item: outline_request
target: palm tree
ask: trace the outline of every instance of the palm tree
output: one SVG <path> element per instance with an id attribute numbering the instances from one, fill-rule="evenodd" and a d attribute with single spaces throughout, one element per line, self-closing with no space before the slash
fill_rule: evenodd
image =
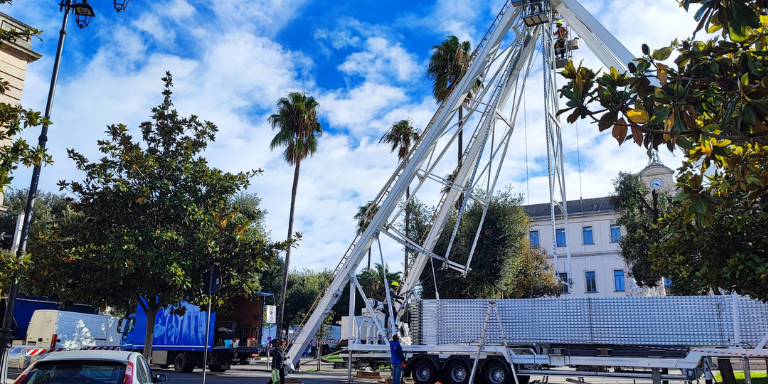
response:
<path id="1" fill-rule="evenodd" d="M 402 120 L 393 124 L 391 128 L 381 137 L 379 143 L 391 144 L 391 152 L 398 151 L 398 160 L 402 163 L 407 157 L 413 144 L 419 139 L 420 131 L 414 128 L 409 120 Z M 409 210 L 405 211 L 405 232 L 406 238 L 408 238 L 409 216 Z M 408 264 L 408 249 L 406 246 L 405 251 L 403 276 L 405 277 Z M 406 202 L 410 197 L 410 190 L 407 186 L 406 193 Z"/>
<path id="2" fill-rule="evenodd" d="M 469 68 L 471 53 L 471 45 L 469 41 L 460 42 L 456 36 L 450 35 L 441 43 L 432 47 L 433 51 L 429 61 L 426 77 L 433 81 L 433 95 L 438 103 L 444 102 L 448 97 L 452 89 L 461 79 Z M 458 112 L 459 122 L 458 147 L 458 162 L 460 166 L 463 150 L 463 134 L 462 130 L 463 120 L 463 110 L 460 105 Z M 478 79 L 473 86 L 473 91 L 482 86 L 482 82 Z M 464 102 L 468 102 L 472 97 L 471 91 Z"/>
<path id="3" fill-rule="evenodd" d="M 378 209 L 378 207 L 374 207 L 371 212 L 367 212 L 373 204 L 373 201 L 368 201 L 367 203 L 359 207 L 358 211 L 354 217 L 354 219 L 358 221 L 357 228 L 357 234 L 360 235 L 367 227 L 371 219 Z M 371 249 L 369 246 L 368 253 L 368 258 L 367 269 L 371 269 Z"/>
<path id="4" fill-rule="evenodd" d="M 317 150 L 317 138 L 322 136 L 322 127 L 317 118 L 317 112 L 318 102 L 312 97 L 302 92 L 292 92 L 277 101 L 278 112 L 269 117 L 268 121 L 278 132 L 270 143 L 270 150 L 285 146 L 284 158 L 288 164 L 295 166 L 288 227 L 288 242 L 292 239 L 296 197 L 301 161 L 315 154 Z M 291 247 L 289 246 L 286 251 L 280 300 L 277 316 L 277 334 L 280 335 L 282 331 L 285 301 L 287 286 Z"/>
<path id="5" fill-rule="evenodd" d="M 401 283 L 401 272 L 390 272 L 388 266 L 382 267 L 382 263 L 374 263 L 374 269 L 366 268 L 358 275 L 358 279 L 363 290 L 370 298 L 374 298 L 382 301 L 386 299 L 386 290 L 389 288 L 384 286 L 384 273 L 385 269 L 387 280 L 390 284 L 394 281 Z"/>

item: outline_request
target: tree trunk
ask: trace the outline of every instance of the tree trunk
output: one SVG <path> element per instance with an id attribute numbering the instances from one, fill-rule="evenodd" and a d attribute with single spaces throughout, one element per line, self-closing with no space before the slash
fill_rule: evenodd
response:
<path id="1" fill-rule="evenodd" d="M 151 359 L 153 343 L 154 333 L 155 319 L 160 307 L 157 303 L 149 303 L 149 299 L 145 308 L 143 304 L 142 305 L 143 309 L 145 310 L 147 322 L 146 323 L 145 337 L 144 344 L 143 355 L 146 360 L 151 363 Z"/>
<path id="2" fill-rule="evenodd" d="M 409 209 L 410 188 L 407 186 L 406 193 L 405 219 L 405 233 L 406 239 L 409 239 L 409 218 L 410 214 Z M 409 250 L 407 246 L 405 248 L 403 276 L 402 280 L 405 281 L 407 276 L 408 261 L 408 254 Z"/>
<path id="3" fill-rule="evenodd" d="M 459 120 L 458 125 L 458 130 L 459 128 L 458 137 L 458 163 L 459 167 L 461 166 L 463 150 L 463 122 L 462 124 L 463 118 L 463 108 L 459 106 L 458 115 Z"/>
<path id="4" fill-rule="evenodd" d="M 285 265 L 282 284 L 280 302 L 277 315 L 276 337 L 282 338 L 284 315 L 284 310 L 290 261 L 291 246 L 286 249 L 285 261 Z M 292 190 L 287 239 L 289 242 L 292 237 L 295 207 L 300 168 L 300 158 L 296 162 Z"/>

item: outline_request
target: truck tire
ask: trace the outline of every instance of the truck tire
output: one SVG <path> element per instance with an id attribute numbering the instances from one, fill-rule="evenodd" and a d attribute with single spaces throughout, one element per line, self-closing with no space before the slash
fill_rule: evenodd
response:
<path id="1" fill-rule="evenodd" d="M 470 366 L 469 362 L 461 358 L 459 358 L 451 361 L 443 370 L 444 377 L 444 381 L 453 384 L 468 384 L 471 374 L 472 367 Z"/>
<path id="2" fill-rule="evenodd" d="M 484 364 L 482 372 L 483 380 L 485 384 L 509 384 L 514 382 L 512 375 L 502 361 L 495 359 L 490 359 Z"/>
<path id="3" fill-rule="evenodd" d="M 185 352 L 180 352 L 175 356 L 174 361 L 174 371 L 178 373 L 191 373 L 195 366 L 193 363 L 189 363 Z"/>
<path id="4" fill-rule="evenodd" d="M 413 363 L 411 368 L 412 372 L 412 377 L 416 384 L 435 384 L 438 379 L 438 372 L 437 368 L 435 364 L 432 360 L 425 358 L 421 358 Z"/>

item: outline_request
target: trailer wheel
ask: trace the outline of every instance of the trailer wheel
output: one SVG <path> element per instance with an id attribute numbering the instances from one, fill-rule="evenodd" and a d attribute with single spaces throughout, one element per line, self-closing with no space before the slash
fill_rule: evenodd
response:
<path id="1" fill-rule="evenodd" d="M 412 370 L 412 377 L 416 384 L 435 384 L 437 381 L 438 372 L 436 367 L 433 361 L 423 358 L 413 363 L 411 370 Z"/>
<path id="2" fill-rule="evenodd" d="M 188 362 L 187 355 L 183 352 L 179 352 L 174 359 L 174 371 L 178 373 L 191 373 L 196 365 Z"/>
<path id="3" fill-rule="evenodd" d="M 469 364 L 466 360 L 462 359 L 455 359 L 449 362 L 448 366 L 443 370 L 444 378 L 448 383 L 457 384 L 467 384 L 471 375 L 471 368 Z"/>
<path id="4" fill-rule="evenodd" d="M 483 376 L 485 384 L 509 384 L 512 379 L 511 375 L 506 368 L 504 363 L 495 359 L 487 361 L 484 365 L 483 370 Z"/>

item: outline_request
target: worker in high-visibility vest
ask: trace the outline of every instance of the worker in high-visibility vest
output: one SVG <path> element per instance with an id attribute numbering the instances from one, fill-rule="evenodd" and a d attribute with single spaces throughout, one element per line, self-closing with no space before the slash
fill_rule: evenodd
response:
<path id="1" fill-rule="evenodd" d="M 392 325 L 389 323 L 390 313 L 390 307 L 393 312 L 395 309 L 394 303 L 398 302 L 403 303 L 404 297 L 396 293 L 399 287 L 399 283 L 393 280 L 390 284 L 389 293 L 389 297 L 390 301 L 384 304 L 384 311 L 385 317 L 384 326 L 387 330 Z"/>
<path id="2" fill-rule="evenodd" d="M 566 44 L 568 36 L 568 30 L 563 26 L 563 22 L 559 19 L 556 23 L 556 28 L 554 34 L 556 38 L 555 49 L 555 54 L 560 56 L 561 59 L 565 59 L 566 53 Z"/>

